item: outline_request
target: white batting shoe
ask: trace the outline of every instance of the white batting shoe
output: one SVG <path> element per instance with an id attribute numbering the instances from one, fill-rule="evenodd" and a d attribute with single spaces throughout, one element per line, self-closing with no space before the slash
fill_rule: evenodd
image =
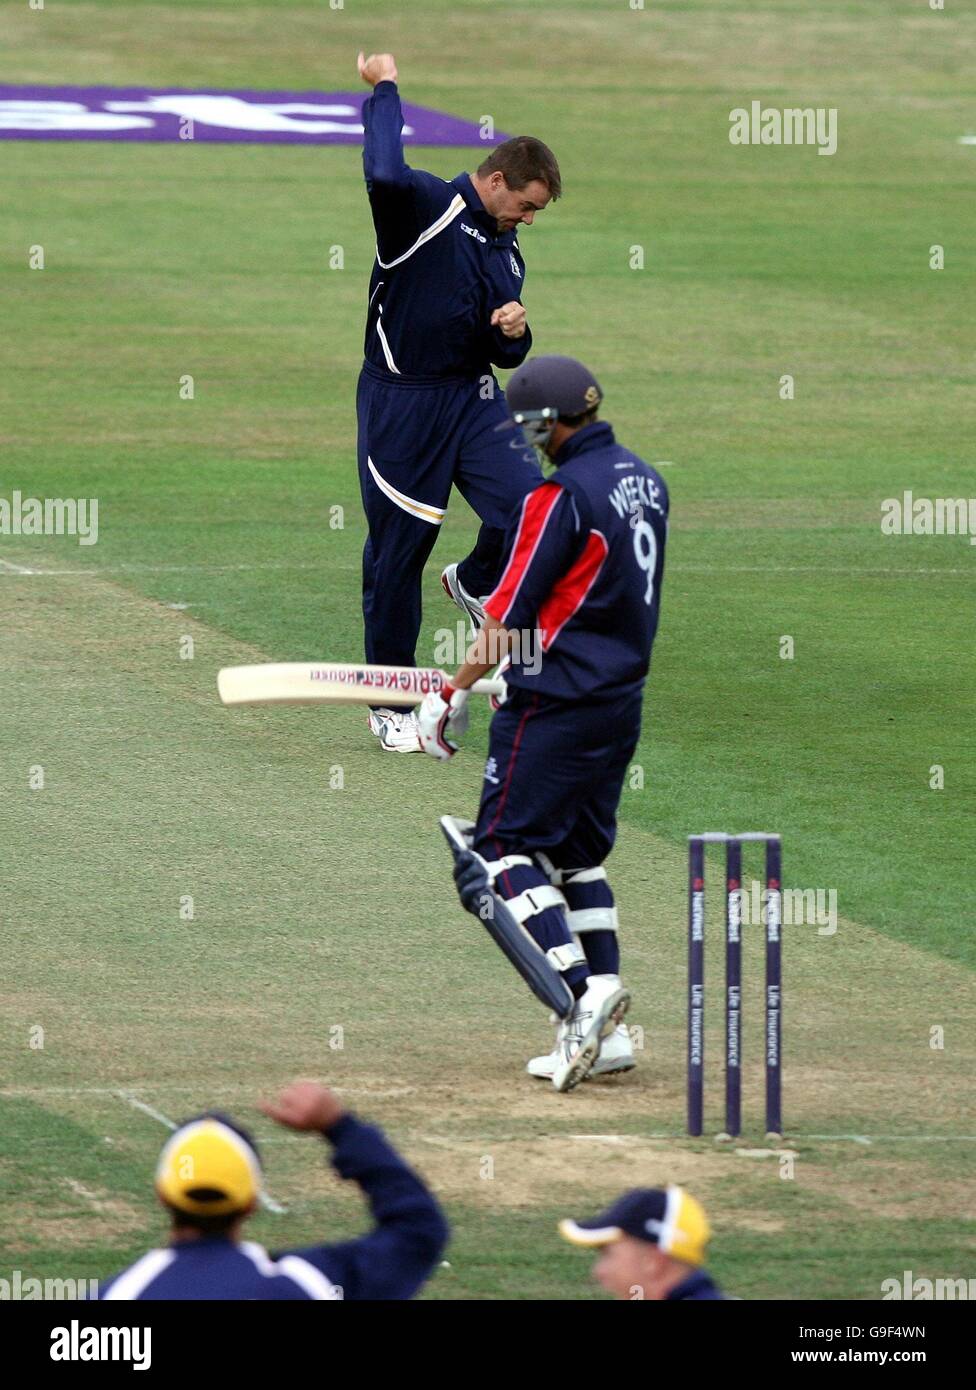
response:
<path id="1" fill-rule="evenodd" d="M 445 568 L 441 575 L 441 583 L 447 595 L 466 615 L 473 632 L 477 632 L 486 622 L 486 613 L 481 601 L 468 593 L 457 577 L 458 563 L 452 563 Z"/>
<path id="2" fill-rule="evenodd" d="M 422 752 L 418 731 L 416 715 L 411 711 L 384 709 L 369 712 L 368 721 L 370 732 L 379 738 L 381 748 L 385 751 L 403 753 Z"/>
<path id="3" fill-rule="evenodd" d="M 621 1023 L 602 1041 L 598 1057 L 586 1079 L 600 1075 L 621 1074 L 632 1070 L 636 1065 L 630 1035 L 626 1024 Z M 549 1054 L 532 1058 L 526 1065 L 527 1073 L 540 1079 L 551 1080 L 559 1061 L 559 1054 L 555 1051 Z"/>
<path id="4" fill-rule="evenodd" d="M 555 1051 L 558 1059 L 551 1078 L 553 1086 L 561 1093 L 572 1090 L 589 1075 L 599 1057 L 603 1041 L 622 1021 L 630 1004 L 630 993 L 623 988 L 618 975 L 595 975 L 587 977 L 587 989 L 581 998 L 577 1000 L 570 1016 L 559 1024 Z"/>

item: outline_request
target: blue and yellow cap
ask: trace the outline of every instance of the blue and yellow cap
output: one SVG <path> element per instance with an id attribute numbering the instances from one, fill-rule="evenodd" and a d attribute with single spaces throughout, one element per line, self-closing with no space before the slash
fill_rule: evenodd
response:
<path id="1" fill-rule="evenodd" d="M 155 1185 L 157 1193 L 168 1206 L 194 1216 L 221 1216 L 247 1212 L 253 1206 L 261 1189 L 261 1166 L 256 1147 L 247 1134 L 220 1116 L 210 1114 L 188 1121 L 174 1132 L 162 1150 L 156 1170 Z"/>
<path id="2" fill-rule="evenodd" d="M 696 1267 L 704 1264 L 706 1248 L 711 1232 L 704 1210 L 697 1200 L 678 1186 L 671 1185 L 664 1189 L 634 1189 L 624 1194 L 600 1215 L 582 1222 L 566 1218 L 559 1223 L 560 1234 L 570 1242 L 582 1246 L 599 1247 L 628 1236 L 649 1242 L 674 1258 Z"/>

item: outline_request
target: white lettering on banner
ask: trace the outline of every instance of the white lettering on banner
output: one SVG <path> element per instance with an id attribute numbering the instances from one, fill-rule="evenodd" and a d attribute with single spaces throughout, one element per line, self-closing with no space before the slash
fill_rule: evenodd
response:
<path id="1" fill-rule="evenodd" d="M 230 129 L 272 132 L 299 131 L 310 134 L 347 132 L 362 133 L 363 128 L 358 119 L 360 114 L 356 107 L 345 104 L 322 105 L 299 103 L 263 104 L 250 102 L 234 96 L 182 93 L 149 97 L 142 101 L 110 101 L 105 104 L 111 111 L 155 112 L 187 118 L 201 124 Z M 322 117 L 347 117 L 342 122 L 331 119 L 305 120 L 292 119 L 299 114 Z"/>
<path id="2" fill-rule="evenodd" d="M 154 122 L 146 117 L 116 115 L 103 111 L 91 111 L 81 103 L 72 101 L 3 99 L 0 102 L 0 129 L 19 130 L 77 130 L 108 131 L 152 127 Z"/>
<path id="3" fill-rule="evenodd" d="M 75 130 L 106 131 L 154 127 L 154 116 L 169 115 L 216 128 L 269 133 L 318 134 L 364 134 L 358 106 L 345 103 L 258 102 L 227 95 L 181 92 L 151 96 L 141 100 L 106 100 L 103 109 L 93 109 L 77 101 L 0 99 L 0 130 Z M 412 125 L 402 127 L 405 138 L 415 134 Z"/>

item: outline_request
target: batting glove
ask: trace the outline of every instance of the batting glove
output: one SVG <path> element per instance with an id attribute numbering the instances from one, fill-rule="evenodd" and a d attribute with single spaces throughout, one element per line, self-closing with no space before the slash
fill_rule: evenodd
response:
<path id="1" fill-rule="evenodd" d="M 468 691 L 455 689 L 446 683 L 439 692 L 433 692 L 427 695 L 418 710 L 417 721 L 419 739 L 423 751 L 440 760 L 446 761 L 458 751 L 459 745 L 451 738 L 451 734 L 463 735 L 468 726 L 469 714 L 467 707 Z"/>

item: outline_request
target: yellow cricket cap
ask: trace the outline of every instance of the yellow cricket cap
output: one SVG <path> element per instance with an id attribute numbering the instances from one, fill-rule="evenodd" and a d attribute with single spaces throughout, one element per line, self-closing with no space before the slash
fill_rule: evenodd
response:
<path id="1" fill-rule="evenodd" d="M 710 1229 L 703 1207 L 695 1198 L 678 1186 L 671 1185 L 665 1189 L 637 1189 L 627 1192 L 597 1217 L 580 1221 L 565 1219 L 559 1222 L 559 1233 L 571 1243 L 592 1247 L 602 1246 L 626 1236 L 648 1241 L 673 1257 L 695 1267 L 704 1264 Z"/>
<path id="2" fill-rule="evenodd" d="M 260 1162 L 255 1148 L 242 1134 L 218 1118 L 208 1116 L 188 1122 L 175 1131 L 162 1150 L 157 1167 L 155 1181 L 156 1191 L 166 1204 L 191 1215 L 218 1216 L 248 1211 L 253 1205 L 261 1188 Z"/>

